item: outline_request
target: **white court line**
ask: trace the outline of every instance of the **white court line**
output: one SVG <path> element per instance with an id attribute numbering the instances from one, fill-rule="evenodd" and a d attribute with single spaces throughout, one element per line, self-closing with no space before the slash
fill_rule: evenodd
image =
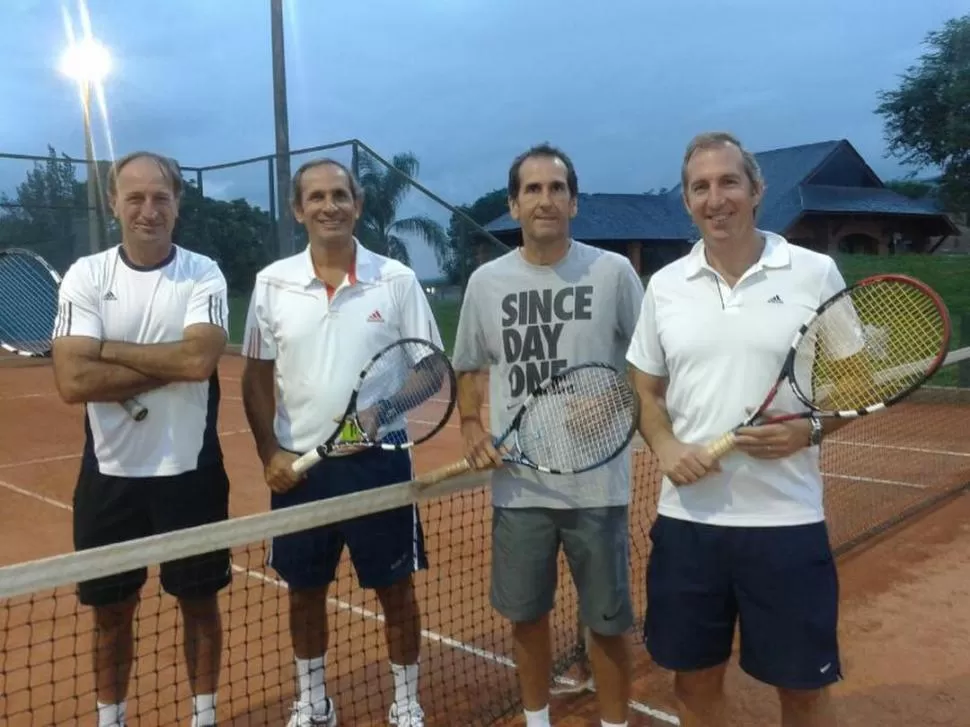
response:
<path id="1" fill-rule="evenodd" d="M 966 457 L 970 458 L 970 452 L 962 452 L 947 450 L 943 450 L 895 445 L 888 445 L 872 443 L 866 443 L 848 440 L 833 439 L 825 441 L 828 443 L 862 447 L 877 449 L 884 449 L 896 451 L 962 457 Z"/>
<path id="2" fill-rule="evenodd" d="M 427 629 L 422 629 L 421 634 L 425 639 L 512 669 L 516 666 L 514 661 L 508 658 Z M 349 611 L 365 619 L 384 623 L 384 616 L 370 610 L 329 596 L 327 602 L 339 610 Z M 73 512 L 72 506 L 0 480 L 0 486 L 23 496 L 37 500 L 69 512 Z M 679 725 L 677 717 L 655 709 L 632 699 L 628 705 L 630 709 L 666 722 Z M 286 589 L 286 585 L 273 577 L 232 564 L 232 570 L 250 578 L 267 583 L 281 589 Z M 557 677 L 555 682 L 570 687 L 577 687 L 579 683 L 567 677 Z"/>
<path id="3" fill-rule="evenodd" d="M 823 477 L 875 484 L 896 486 L 923 490 L 928 489 L 928 486 L 907 482 L 883 479 L 822 472 Z"/>

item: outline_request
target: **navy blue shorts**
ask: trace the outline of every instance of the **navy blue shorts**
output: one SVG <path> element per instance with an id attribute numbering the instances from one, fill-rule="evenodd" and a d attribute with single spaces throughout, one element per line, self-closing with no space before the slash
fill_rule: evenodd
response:
<path id="1" fill-rule="evenodd" d="M 390 586 L 427 565 L 422 528 L 417 507 L 412 505 L 273 538 L 268 563 L 292 589 L 320 588 L 332 582 L 345 545 L 347 545 L 361 588 L 382 588 Z M 350 455 L 323 460 L 308 471 L 305 480 L 287 493 L 271 495 L 272 510 L 307 503 L 406 481 L 412 479 L 412 465 L 408 452 L 390 452 L 374 449 Z"/>
<path id="2" fill-rule="evenodd" d="M 713 667 L 727 661 L 731 655 L 736 623 L 740 625 L 740 666 L 745 672 L 764 683 L 787 689 L 818 689 L 841 679 L 837 632 L 838 610 L 838 578 L 825 522 L 783 527 L 733 527 L 709 525 L 659 516 L 651 530 L 652 549 L 647 570 L 647 611 L 643 638 L 655 663 L 672 671 L 690 671 Z"/>

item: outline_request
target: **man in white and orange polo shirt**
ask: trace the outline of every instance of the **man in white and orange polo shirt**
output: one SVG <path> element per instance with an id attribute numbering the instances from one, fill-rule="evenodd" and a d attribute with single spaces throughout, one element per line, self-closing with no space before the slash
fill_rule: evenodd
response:
<path id="1" fill-rule="evenodd" d="M 303 165 L 293 177 L 293 215 L 307 229 L 309 244 L 304 251 L 268 265 L 257 276 L 247 318 L 243 350 L 246 362 L 243 377 L 244 405 L 270 489 L 273 510 L 412 479 L 410 454 L 372 449 L 322 461 L 300 479 L 290 470 L 294 459 L 324 441 L 343 414 L 360 370 L 376 352 L 399 338 L 416 337 L 442 345 L 433 314 L 415 273 L 401 263 L 363 248 L 352 234 L 364 202 L 361 188 L 348 169 L 334 160 L 318 159 Z M 289 585 L 290 625 L 300 690 L 288 727 L 337 724 L 333 701 L 327 696 L 324 673 L 327 642 L 326 599 L 344 544 L 348 546 L 361 587 L 375 589 L 387 622 L 388 647 L 395 688 L 388 721 L 399 727 L 423 727 L 424 716 L 417 700 L 417 676 L 420 641 L 420 618 L 411 574 L 427 567 L 422 528 L 416 507 L 410 506 L 274 539 L 269 563 Z"/>

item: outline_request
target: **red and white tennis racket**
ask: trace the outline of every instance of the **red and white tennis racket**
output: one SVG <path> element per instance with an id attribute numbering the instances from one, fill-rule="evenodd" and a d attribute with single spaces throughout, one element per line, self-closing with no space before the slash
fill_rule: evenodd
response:
<path id="1" fill-rule="evenodd" d="M 759 407 L 734 430 L 725 434 L 707 446 L 708 453 L 717 460 L 734 448 L 736 429 L 811 417 L 849 419 L 876 412 L 897 403 L 918 389 L 938 370 L 945 358 L 951 336 L 951 323 L 945 304 L 938 294 L 921 281 L 904 275 L 884 274 L 864 279 L 826 300 L 798 330 L 776 381 Z M 769 417 L 764 417 L 785 379 L 796 397 L 809 410 Z"/>

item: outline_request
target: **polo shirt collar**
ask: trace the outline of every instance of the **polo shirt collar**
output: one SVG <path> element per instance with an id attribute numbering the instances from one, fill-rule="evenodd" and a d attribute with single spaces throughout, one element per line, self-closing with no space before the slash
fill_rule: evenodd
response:
<path id="1" fill-rule="evenodd" d="M 781 268 L 790 264 L 791 256 L 789 244 L 784 237 L 772 232 L 756 230 L 764 238 L 765 243 L 761 256 L 748 272 L 756 272 L 766 268 Z M 685 277 L 689 279 L 695 277 L 704 271 L 714 272 L 707 262 L 704 252 L 704 242 L 702 238 L 695 244 L 687 255 Z"/>
<path id="2" fill-rule="evenodd" d="M 359 240 L 355 236 L 354 241 L 354 263 L 347 277 L 347 284 L 352 286 L 359 282 L 372 283 L 379 278 L 380 261 L 378 256 L 360 244 Z M 304 282 L 305 288 L 315 284 L 322 284 L 316 276 L 311 255 L 311 249 L 308 242 L 303 254 Z"/>

